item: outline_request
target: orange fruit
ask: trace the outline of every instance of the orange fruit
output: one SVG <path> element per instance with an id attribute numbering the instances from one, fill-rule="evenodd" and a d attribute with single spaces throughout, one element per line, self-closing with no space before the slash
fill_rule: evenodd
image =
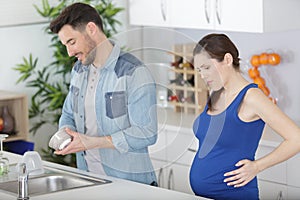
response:
<path id="1" fill-rule="evenodd" d="M 271 95 L 270 94 L 270 90 L 267 88 L 269 87 L 263 86 L 259 88 L 264 92 L 264 94 L 267 96 Z"/>
<path id="2" fill-rule="evenodd" d="M 264 65 L 268 64 L 269 60 L 268 59 L 268 54 L 266 53 L 261 53 L 259 57 L 259 60 L 260 64 Z"/>
<path id="3" fill-rule="evenodd" d="M 249 77 L 253 79 L 261 75 L 260 74 L 260 73 L 258 69 L 256 68 L 258 67 L 253 67 L 249 69 L 248 72 Z"/>
<path id="4" fill-rule="evenodd" d="M 251 58 L 250 62 L 252 66 L 257 67 L 260 65 L 259 55 L 253 55 Z"/>
<path id="5" fill-rule="evenodd" d="M 263 78 L 259 76 L 255 78 L 254 79 L 254 83 L 258 85 L 259 88 L 263 88 L 261 87 L 265 86 L 265 82 L 264 78 Z"/>
<path id="6" fill-rule="evenodd" d="M 281 59 L 280 60 L 280 55 L 276 53 L 271 53 L 270 55 L 269 53 L 268 62 L 269 64 L 274 65 L 278 65 L 279 64 Z"/>

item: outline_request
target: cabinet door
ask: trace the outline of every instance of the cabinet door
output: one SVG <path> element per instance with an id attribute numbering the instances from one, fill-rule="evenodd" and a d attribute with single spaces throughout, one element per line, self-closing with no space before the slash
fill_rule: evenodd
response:
<path id="1" fill-rule="evenodd" d="M 169 26 L 169 11 L 170 7 L 169 4 L 169 0 L 129 0 L 129 16 L 130 24 L 134 25 L 153 26 Z"/>
<path id="2" fill-rule="evenodd" d="M 300 175 L 299 171 L 300 163 L 300 154 L 297 154 L 297 155 L 293 157 L 288 160 L 287 161 L 287 184 L 291 186 L 293 186 L 300 187 Z"/>
<path id="3" fill-rule="evenodd" d="M 225 31 L 244 31 L 255 32 L 258 30 L 263 30 L 263 0 L 241 0 L 243 1 L 229 0 L 224 1 L 222 0 L 214 0 L 216 1 L 214 13 L 215 19 L 215 29 Z"/>
<path id="4" fill-rule="evenodd" d="M 158 186 L 163 188 L 167 188 L 168 169 L 168 167 L 167 162 L 161 161 L 162 160 L 152 159 L 152 163 L 156 174 L 158 185 Z"/>
<path id="5" fill-rule="evenodd" d="M 272 200 L 270 199 L 279 200 L 288 199 L 287 196 L 287 186 L 285 185 L 274 183 L 266 181 L 258 180 L 259 191 L 259 195 L 261 200 Z"/>
<path id="6" fill-rule="evenodd" d="M 213 29 L 214 27 L 214 16 L 212 10 L 214 2 L 215 1 L 207 0 L 185 0 L 184 2 L 181 0 L 173 0 L 170 6 L 171 6 L 171 24 L 173 27 L 186 28 L 207 29 Z"/>
<path id="7" fill-rule="evenodd" d="M 287 173 L 286 168 L 287 170 L 287 163 L 285 162 L 283 162 L 276 165 L 265 170 L 258 174 L 258 178 L 260 179 L 278 183 L 287 184 Z M 256 159 L 257 159 L 264 156 L 274 150 L 274 147 L 259 145 L 258 149 L 256 153 Z"/>
<path id="8" fill-rule="evenodd" d="M 293 200 L 298 200 L 300 196 L 300 188 L 298 187 L 296 187 L 288 186 L 287 189 L 288 198 L 286 199 Z"/>
<path id="9" fill-rule="evenodd" d="M 190 194 L 194 194 L 190 186 L 189 175 L 190 170 L 190 166 L 180 165 L 182 164 L 173 163 L 169 168 L 169 172 L 167 178 L 168 189 L 172 189 L 173 190 L 182 192 Z"/>
<path id="10" fill-rule="evenodd" d="M 157 140 L 155 144 L 150 146 L 149 148 L 149 152 L 151 159 L 156 159 L 165 161 L 167 159 L 166 157 L 167 155 L 166 142 L 167 144 L 166 139 L 167 136 L 163 126 L 159 125 L 158 128 L 158 135 Z"/>
<path id="11" fill-rule="evenodd" d="M 170 128 L 166 129 L 167 143 L 166 147 L 167 151 L 167 161 L 171 163 L 177 162 L 178 163 L 186 165 L 191 166 L 195 154 L 194 150 L 198 149 L 197 148 L 197 142 L 195 137 L 191 129 L 186 129 L 177 127 L 177 129 Z"/>

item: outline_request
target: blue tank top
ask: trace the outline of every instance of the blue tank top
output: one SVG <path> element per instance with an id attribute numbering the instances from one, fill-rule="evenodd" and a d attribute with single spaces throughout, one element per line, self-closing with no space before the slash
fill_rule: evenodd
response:
<path id="1" fill-rule="evenodd" d="M 190 170 L 190 184 L 195 194 L 201 196 L 214 199 L 259 199 L 257 183 L 257 179 L 255 178 L 243 187 L 237 188 L 230 186 L 223 182 L 225 178 L 224 173 L 237 169 L 234 165 L 240 160 L 245 159 L 254 160 L 257 147 L 262 134 L 265 123 L 261 119 L 250 122 L 243 122 L 238 116 L 238 110 L 243 99 L 246 93 L 249 88 L 257 87 L 257 84 L 249 84 L 239 92 L 237 96 L 225 111 L 217 115 L 211 115 L 207 114 L 208 107 L 207 104 L 204 110 L 196 119 L 193 126 L 193 130 L 195 135 L 199 141 L 199 147 Z"/>

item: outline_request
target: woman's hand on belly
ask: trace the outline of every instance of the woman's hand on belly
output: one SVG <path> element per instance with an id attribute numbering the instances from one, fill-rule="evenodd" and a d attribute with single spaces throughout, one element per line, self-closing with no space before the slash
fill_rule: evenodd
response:
<path id="1" fill-rule="evenodd" d="M 240 167 L 238 169 L 228 172 L 225 173 L 224 176 L 229 178 L 225 178 L 224 181 L 225 182 L 226 182 L 228 186 L 240 187 L 244 186 L 252 180 L 259 172 L 259 170 L 257 166 L 255 161 L 247 160 L 249 159 L 243 159 L 245 160 L 241 160 L 235 164 L 236 167 Z"/>

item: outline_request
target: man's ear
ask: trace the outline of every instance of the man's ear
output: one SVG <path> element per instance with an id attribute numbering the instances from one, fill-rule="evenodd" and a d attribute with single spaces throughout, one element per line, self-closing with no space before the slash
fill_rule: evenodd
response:
<path id="1" fill-rule="evenodd" d="M 95 35 L 97 31 L 97 27 L 95 23 L 93 22 L 89 22 L 88 24 L 87 22 L 86 28 L 86 32 L 90 35 Z"/>
<path id="2" fill-rule="evenodd" d="M 224 56 L 224 61 L 227 65 L 231 65 L 233 62 L 233 58 L 231 54 L 230 53 L 226 53 Z"/>

